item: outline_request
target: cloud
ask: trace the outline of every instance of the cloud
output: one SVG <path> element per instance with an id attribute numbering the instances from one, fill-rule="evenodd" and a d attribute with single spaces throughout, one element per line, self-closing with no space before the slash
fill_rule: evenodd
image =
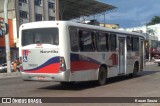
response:
<path id="1" fill-rule="evenodd" d="M 106 14 L 105 18 L 105 22 L 107 23 L 111 23 L 120 24 L 120 26 L 125 27 L 135 27 L 144 25 L 149 22 L 150 22 L 153 17 L 156 16 L 160 16 L 160 8 L 159 3 L 160 5 L 160 0 L 128 0 L 98 0 L 100 1 L 117 7 L 118 8 L 114 11 L 111 11 Z M 104 22 L 104 15 L 99 15 L 101 16 L 97 16 L 96 19 L 101 22 Z"/>
<path id="2" fill-rule="evenodd" d="M 118 22 L 119 19 L 119 23 L 118 24 L 123 22 L 120 21 L 128 21 L 128 23 L 133 24 L 133 21 L 135 25 L 140 24 L 138 25 L 143 25 L 147 23 L 151 20 L 151 18 L 157 15 L 160 15 L 160 7 L 158 3 L 151 4 L 151 5 L 143 3 L 145 4 L 141 6 L 139 6 L 140 4 L 138 5 L 132 6 L 131 5 L 129 9 L 129 5 L 130 5 L 132 4 L 128 4 L 127 8 L 123 6 L 123 8 L 121 7 L 114 12 L 115 11 L 111 12 L 108 12 L 105 17 L 105 18 L 107 22 L 113 22 L 111 23 L 115 22 L 113 21 Z M 96 18 L 98 19 L 98 20 L 102 22 L 104 21 L 104 16 L 102 15 Z M 136 23 L 138 24 L 135 24 Z"/>
<path id="3" fill-rule="evenodd" d="M 145 18 L 146 17 L 150 16 L 152 13 L 153 12 L 147 12 L 149 11 L 146 12 L 145 13 L 146 9 L 145 11 L 145 7 L 141 7 L 143 8 L 137 8 L 131 9 L 127 11 L 123 12 L 125 11 L 121 12 L 117 12 L 111 13 L 106 15 L 106 19 L 109 20 L 140 20 Z"/>

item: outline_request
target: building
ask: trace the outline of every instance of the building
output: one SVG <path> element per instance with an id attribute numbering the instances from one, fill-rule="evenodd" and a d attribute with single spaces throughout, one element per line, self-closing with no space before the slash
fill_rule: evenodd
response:
<path id="1" fill-rule="evenodd" d="M 100 23 L 102 24 L 98 24 L 101 26 L 112 29 L 119 29 L 120 28 L 119 24 L 106 24 Z"/>

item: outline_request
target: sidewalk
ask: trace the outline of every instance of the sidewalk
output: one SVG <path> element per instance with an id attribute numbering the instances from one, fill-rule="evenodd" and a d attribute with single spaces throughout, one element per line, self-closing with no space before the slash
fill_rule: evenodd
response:
<path id="1" fill-rule="evenodd" d="M 145 65 L 150 65 L 157 64 L 156 62 L 155 64 L 153 59 L 150 61 L 146 60 L 145 63 Z"/>
<path id="2" fill-rule="evenodd" d="M 150 62 L 145 62 L 145 65 L 151 65 L 156 64 L 158 63 Z"/>
<path id="3" fill-rule="evenodd" d="M 16 77 L 20 77 L 20 72 L 13 72 L 9 73 L 0 73 L 0 79 L 3 78 L 9 78 Z"/>

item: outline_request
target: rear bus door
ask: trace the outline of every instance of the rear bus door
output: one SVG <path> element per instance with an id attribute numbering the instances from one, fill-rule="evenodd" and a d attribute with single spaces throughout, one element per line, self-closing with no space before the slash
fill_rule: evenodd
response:
<path id="1" fill-rule="evenodd" d="M 119 42 L 118 47 L 119 49 L 118 48 L 119 52 L 119 74 L 125 74 L 125 38 L 123 37 L 119 37 L 118 40 Z"/>

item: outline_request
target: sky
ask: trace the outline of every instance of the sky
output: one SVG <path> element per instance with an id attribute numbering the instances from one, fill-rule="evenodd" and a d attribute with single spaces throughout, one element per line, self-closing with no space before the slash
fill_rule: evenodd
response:
<path id="1" fill-rule="evenodd" d="M 155 16 L 160 16 L 160 0 L 98 0 L 101 2 L 112 5 L 117 7 L 118 8 L 112 11 L 106 12 L 105 21 L 105 23 L 115 24 L 119 24 L 121 26 L 119 27 L 126 28 L 137 27 L 142 26 L 151 21 L 151 19 Z M 100 15 L 102 16 L 97 16 L 96 19 L 101 22 L 104 22 L 104 15 Z"/>

